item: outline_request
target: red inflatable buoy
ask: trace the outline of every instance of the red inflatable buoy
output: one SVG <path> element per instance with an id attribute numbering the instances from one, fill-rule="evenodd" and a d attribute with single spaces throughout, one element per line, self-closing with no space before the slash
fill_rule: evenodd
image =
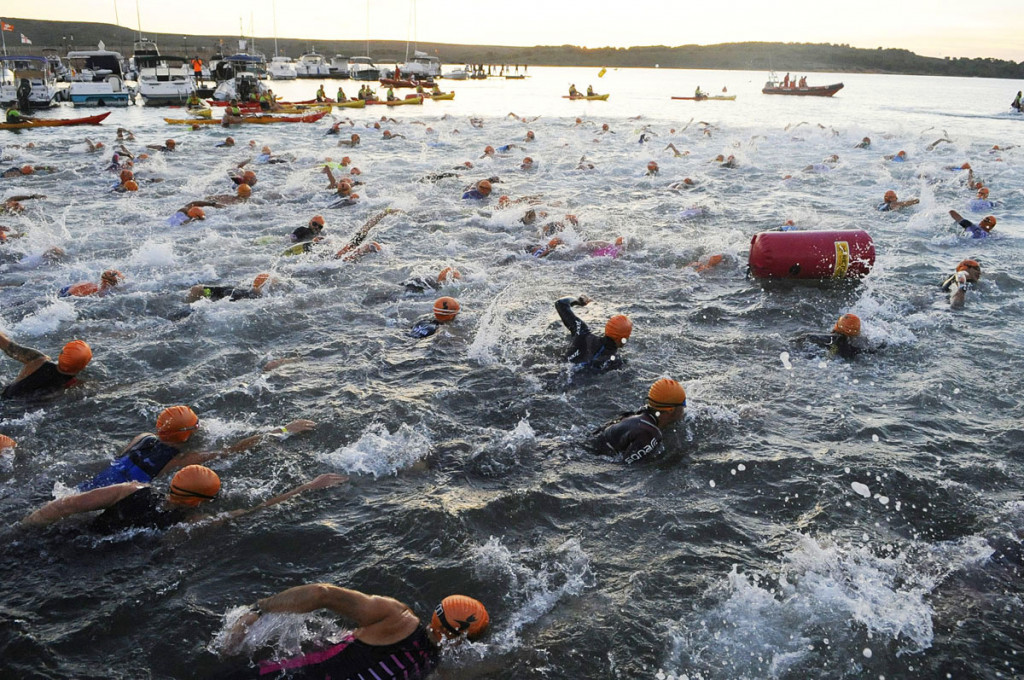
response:
<path id="1" fill-rule="evenodd" d="M 749 276 L 760 279 L 827 279 L 860 278 L 869 274 L 875 260 L 875 249 L 870 235 L 862 230 L 831 231 L 774 231 L 757 233 L 752 237 L 748 265 Z"/>

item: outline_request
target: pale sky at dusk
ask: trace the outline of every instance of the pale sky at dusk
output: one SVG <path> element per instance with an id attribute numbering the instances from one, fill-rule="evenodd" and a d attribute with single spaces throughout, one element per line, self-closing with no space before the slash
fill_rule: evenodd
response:
<path id="1" fill-rule="evenodd" d="M 948 0 L 868 0 L 841 3 L 824 0 L 722 0 L 697 4 L 675 0 L 635 0 L 628 2 L 565 0 L 514 0 L 505 4 L 475 0 L 416 0 L 416 28 L 410 18 L 414 0 L 328 0 L 321 2 L 275 1 L 278 37 L 351 40 L 378 39 L 524 46 L 573 44 L 587 47 L 702 44 L 751 41 L 833 43 L 865 48 L 885 47 L 904 48 L 925 56 L 986 57 L 1024 61 L 1024 0 L 994 0 L 980 5 Z M 248 35 L 251 23 L 258 37 L 274 35 L 274 0 L 227 3 L 204 0 L 139 0 L 142 31 L 190 34 L 238 34 L 240 17 Z M 135 0 L 44 0 L 5 7 L 23 18 L 73 20 L 115 23 L 115 6 L 122 26 L 137 28 Z"/>

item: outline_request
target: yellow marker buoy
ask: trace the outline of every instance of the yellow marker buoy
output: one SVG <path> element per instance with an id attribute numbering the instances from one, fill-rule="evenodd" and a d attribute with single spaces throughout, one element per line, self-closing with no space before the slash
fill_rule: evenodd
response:
<path id="1" fill-rule="evenodd" d="M 600 78 L 604 76 L 606 74 L 607 70 L 606 68 L 602 68 L 599 72 L 598 74 L 598 78 Z"/>

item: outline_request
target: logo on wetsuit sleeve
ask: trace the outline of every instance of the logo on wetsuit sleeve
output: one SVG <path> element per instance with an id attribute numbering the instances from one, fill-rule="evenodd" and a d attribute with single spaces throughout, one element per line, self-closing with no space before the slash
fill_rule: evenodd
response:
<path id="1" fill-rule="evenodd" d="M 623 462 L 628 465 L 642 459 L 647 456 L 652 454 L 657 448 L 659 444 L 659 440 L 656 438 L 652 438 L 651 442 L 646 446 L 638 450 L 629 456 L 624 458 Z"/>

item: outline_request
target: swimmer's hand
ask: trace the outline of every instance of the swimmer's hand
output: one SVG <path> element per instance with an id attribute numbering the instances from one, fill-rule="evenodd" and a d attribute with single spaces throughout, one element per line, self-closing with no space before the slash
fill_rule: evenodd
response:
<path id="1" fill-rule="evenodd" d="M 298 490 L 305 491 L 331 487 L 348 481 L 349 477 L 344 475 L 329 473 L 320 476 L 309 482 L 298 487 Z"/>
<path id="2" fill-rule="evenodd" d="M 287 424 L 284 428 L 287 433 L 292 434 L 308 431 L 314 428 L 316 424 L 314 421 L 299 419 Z"/>
<path id="3" fill-rule="evenodd" d="M 570 306 L 585 306 L 592 302 L 592 299 L 584 295 L 581 295 L 576 299 L 570 302 Z"/>

